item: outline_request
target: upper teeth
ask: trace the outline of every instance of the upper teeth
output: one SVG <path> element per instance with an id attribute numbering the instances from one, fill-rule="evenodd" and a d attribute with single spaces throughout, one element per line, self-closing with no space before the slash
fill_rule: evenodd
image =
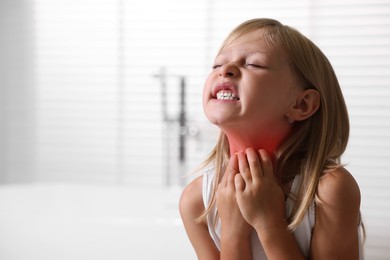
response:
<path id="1" fill-rule="evenodd" d="M 217 99 L 222 100 L 238 100 L 238 98 L 234 93 L 225 91 L 219 91 L 217 94 Z"/>

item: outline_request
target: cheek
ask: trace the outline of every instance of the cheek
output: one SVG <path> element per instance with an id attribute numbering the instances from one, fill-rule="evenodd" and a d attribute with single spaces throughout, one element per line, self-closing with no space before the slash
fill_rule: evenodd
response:
<path id="1" fill-rule="evenodd" d="M 269 91 L 264 88 L 261 92 L 259 89 L 256 93 L 252 93 L 248 97 L 247 102 L 248 106 L 245 106 L 246 111 L 244 113 L 250 117 L 252 122 L 256 122 L 257 120 L 257 125 L 261 125 L 261 127 L 274 128 L 274 126 L 278 126 L 284 122 L 285 118 L 285 114 L 287 110 L 286 100 L 282 97 L 282 93 L 278 93 L 273 91 Z"/>
<path id="2" fill-rule="evenodd" d="M 279 105 L 279 101 L 278 94 L 273 92 L 275 91 L 271 88 L 273 87 L 263 86 L 256 86 L 256 89 L 252 89 L 246 93 L 244 102 L 247 104 L 247 109 L 253 112 L 257 112 L 257 113 L 266 115 L 269 114 L 273 114 L 273 112 Z"/>
<path id="3" fill-rule="evenodd" d="M 287 86 L 281 83 L 279 84 L 265 84 L 252 91 L 252 93 L 249 93 L 249 98 L 251 99 L 251 103 L 255 105 L 259 110 L 274 116 L 285 113 L 287 108 L 291 102 L 292 95 Z"/>

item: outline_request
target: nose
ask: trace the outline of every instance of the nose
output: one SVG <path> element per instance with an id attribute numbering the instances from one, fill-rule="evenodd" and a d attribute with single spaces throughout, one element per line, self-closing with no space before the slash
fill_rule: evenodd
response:
<path id="1" fill-rule="evenodd" d="M 239 76 L 240 72 L 238 67 L 234 64 L 233 63 L 229 63 L 220 67 L 219 74 L 219 76 L 224 77 L 235 77 Z"/>

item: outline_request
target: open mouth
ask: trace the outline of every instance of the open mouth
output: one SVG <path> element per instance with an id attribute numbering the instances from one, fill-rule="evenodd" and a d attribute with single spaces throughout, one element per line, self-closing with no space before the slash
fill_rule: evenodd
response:
<path id="1" fill-rule="evenodd" d="M 222 83 L 221 83 L 216 86 L 213 92 L 213 96 L 218 100 L 235 101 L 236 101 L 240 100 L 239 96 L 237 92 L 237 89 L 233 84 L 226 82 Z"/>

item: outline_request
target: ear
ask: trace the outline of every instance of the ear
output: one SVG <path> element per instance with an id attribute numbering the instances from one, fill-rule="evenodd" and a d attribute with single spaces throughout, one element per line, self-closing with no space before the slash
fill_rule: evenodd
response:
<path id="1" fill-rule="evenodd" d="M 313 89 L 307 89 L 300 93 L 297 97 L 296 101 L 290 108 L 290 110 L 286 115 L 288 118 L 294 121 L 302 121 L 308 118 L 314 114 L 318 109 L 320 105 L 320 97 L 319 92 Z"/>

